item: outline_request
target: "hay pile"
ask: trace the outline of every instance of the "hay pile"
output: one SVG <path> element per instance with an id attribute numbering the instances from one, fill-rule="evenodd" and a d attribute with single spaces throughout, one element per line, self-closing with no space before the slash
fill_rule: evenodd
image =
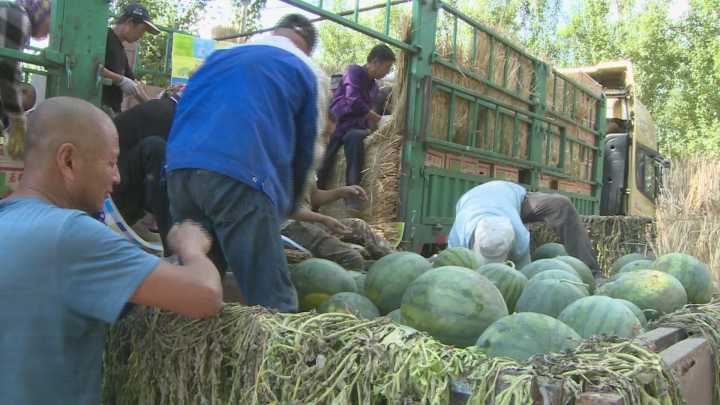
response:
<path id="1" fill-rule="evenodd" d="M 720 161 L 709 157 L 696 156 L 673 161 L 673 167 L 667 171 L 662 189 L 658 199 L 656 215 L 657 221 L 657 238 L 653 247 L 658 255 L 673 252 L 683 252 L 697 257 L 711 268 L 717 281 L 720 268 L 720 249 L 716 248 L 720 237 L 720 181 L 717 176 L 720 171 Z"/>
<path id="2" fill-rule="evenodd" d="M 609 277 L 612 264 L 618 258 L 629 253 L 653 254 L 653 247 L 655 236 L 655 222 L 652 218 L 642 217 L 612 216 L 583 216 L 582 219 L 592 241 L 594 250 L 604 276 Z M 551 228 L 542 223 L 536 223 L 529 226 L 532 234 L 532 250 L 542 244 L 552 242 L 560 242 Z"/>
<path id="3" fill-rule="evenodd" d="M 459 349 L 443 345 L 425 335 L 392 323 L 386 317 L 366 322 L 345 314 L 278 314 L 255 307 L 228 305 L 220 316 L 204 321 L 192 321 L 159 311 L 144 309 L 137 310 L 109 331 L 103 377 L 103 403 L 175 405 L 192 404 L 448 404 L 451 382 L 459 379 L 473 388 L 468 404 L 529 404 L 538 394 L 538 382 L 555 381 L 565 390 L 567 398 L 573 398 L 585 391 L 610 391 L 620 393 L 628 404 L 649 404 L 648 397 L 666 403 L 677 403 L 677 391 L 671 375 L 664 369 L 659 357 L 633 342 L 605 338 L 586 341 L 574 352 L 537 357 L 525 365 L 504 359 L 488 359 L 478 348 Z"/>

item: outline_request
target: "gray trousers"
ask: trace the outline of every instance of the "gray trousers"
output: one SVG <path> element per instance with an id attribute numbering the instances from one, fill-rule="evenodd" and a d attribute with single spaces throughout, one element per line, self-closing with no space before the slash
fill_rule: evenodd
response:
<path id="1" fill-rule="evenodd" d="M 209 171 L 196 169 L 185 169 L 169 172 L 167 180 L 171 214 L 174 221 L 193 220 L 203 226 L 213 238 L 213 244 L 209 255 L 223 275 L 227 268 L 232 269 L 243 299 L 243 303 L 250 305 L 259 305 L 285 312 L 297 312 L 297 296 L 289 277 L 286 258 L 280 240 L 280 220 L 273 204 L 265 194 L 229 177 Z"/>
<path id="2" fill-rule="evenodd" d="M 580 219 L 572 202 L 565 196 L 558 194 L 551 194 L 535 192 L 529 192 L 524 199 L 521 210 L 521 217 L 524 223 L 537 222 L 544 222 L 554 231 L 570 256 L 576 257 L 589 266 L 594 275 L 600 274 L 600 268 L 592 249 L 592 244 L 586 229 Z"/>

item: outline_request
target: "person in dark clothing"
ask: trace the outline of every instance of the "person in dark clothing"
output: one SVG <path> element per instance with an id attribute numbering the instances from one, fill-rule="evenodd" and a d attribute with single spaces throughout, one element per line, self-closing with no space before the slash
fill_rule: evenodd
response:
<path id="1" fill-rule="evenodd" d="M 126 222 L 131 226 L 143 218 L 146 212 L 154 214 L 166 257 L 172 253 L 167 245 L 167 236 L 172 224 L 169 212 L 169 204 L 167 190 L 164 179 L 165 151 L 166 141 L 171 128 L 177 102 L 181 92 L 177 89 L 166 93 L 159 99 L 154 99 L 134 107 L 117 115 L 114 120 L 119 136 L 119 147 L 118 168 L 121 175 L 121 182 L 115 186 L 112 194 L 113 200 Z"/>
<path id="2" fill-rule="evenodd" d="M 364 156 L 364 140 L 369 134 L 371 129 L 379 123 L 381 116 L 373 110 L 373 102 L 377 98 L 378 90 L 376 80 L 381 79 L 387 75 L 396 59 L 394 54 L 388 46 L 382 44 L 374 47 L 369 54 L 365 66 L 350 65 L 343 76 L 340 84 L 334 93 L 330 109 L 331 113 L 337 121 L 337 127 L 330 139 L 318 173 L 317 185 L 319 189 L 327 190 L 335 164 L 337 152 L 343 145 L 347 162 L 346 185 L 360 185 Z M 348 207 L 358 209 L 361 202 L 357 200 L 345 200 Z"/>
<path id="3" fill-rule="evenodd" d="M 155 35 L 161 32 L 152 22 L 146 8 L 141 5 L 133 3 L 127 6 L 113 28 L 108 29 L 107 37 L 105 65 L 101 73 L 102 77 L 112 80 L 113 84 L 103 87 L 102 105 L 113 114 L 120 113 L 123 99 L 123 95 L 135 96 L 141 101 L 147 101 L 148 97 L 135 80 L 134 74 L 128 61 L 123 42 L 134 43 L 141 39 L 145 32 Z"/>

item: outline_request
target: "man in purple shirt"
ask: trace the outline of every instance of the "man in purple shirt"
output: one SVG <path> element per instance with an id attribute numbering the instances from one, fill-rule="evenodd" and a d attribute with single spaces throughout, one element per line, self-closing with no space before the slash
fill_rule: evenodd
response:
<path id="1" fill-rule="evenodd" d="M 376 80 L 381 79 L 388 74 L 396 59 L 394 54 L 388 46 L 381 44 L 372 49 L 367 58 L 367 62 L 364 66 L 350 65 L 343 76 L 340 84 L 334 93 L 330 108 L 330 112 L 337 121 L 337 127 L 330 139 L 321 165 L 318 171 L 318 188 L 324 190 L 328 188 L 331 175 L 334 169 L 337 152 L 343 145 L 347 163 L 346 178 L 346 185 L 359 185 L 364 162 L 364 147 L 363 140 L 370 133 L 370 129 L 376 126 L 380 120 L 381 116 L 372 110 L 378 91 Z M 360 201 L 346 201 L 349 208 L 359 209 Z"/>

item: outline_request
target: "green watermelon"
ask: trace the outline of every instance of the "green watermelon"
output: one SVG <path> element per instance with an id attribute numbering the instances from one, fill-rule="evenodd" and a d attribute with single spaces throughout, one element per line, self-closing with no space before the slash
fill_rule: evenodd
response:
<path id="1" fill-rule="evenodd" d="M 345 313 L 352 314 L 363 319 L 373 319 L 380 316 L 378 309 L 375 306 L 368 298 L 359 294 L 350 292 L 342 292 L 334 295 L 325 301 L 319 306 L 318 311 L 321 313 Z"/>
<path id="2" fill-rule="evenodd" d="M 642 260 L 638 260 L 630 262 L 621 267 L 616 274 L 617 275 L 630 272 L 641 270 L 654 270 L 653 265 L 653 261 L 644 259 L 640 259 Z"/>
<path id="3" fill-rule="evenodd" d="M 560 260 L 554 259 L 539 259 L 541 260 L 534 261 L 524 266 L 520 271 L 529 279 L 530 279 L 537 274 L 543 271 L 550 270 L 565 270 L 571 273 L 576 273 L 572 266 Z"/>
<path id="4" fill-rule="evenodd" d="M 528 282 L 531 283 L 542 280 L 550 279 L 559 280 L 565 280 L 571 282 L 571 284 L 582 290 L 585 295 L 589 295 L 589 292 L 587 286 L 577 274 L 569 272 L 565 270 L 547 270 L 533 276 Z"/>
<path id="5" fill-rule="evenodd" d="M 463 347 L 472 345 L 486 328 L 496 320 L 508 314 L 507 307 L 501 294 L 489 279 L 472 270 L 455 266 L 447 266 L 431 270 L 416 279 L 407 289 L 402 299 L 401 312 L 404 323 L 409 326 L 428 333 L 443 343 Z"/>
<path id="6" fill-rule="evenodd" d="M 481 259 L 477 253 L 465 247 L 451 247 L 440 252 L 433 265 L 436 268 L 446 266 L 456 266 L 468 268 L 475 271 L 481 264 Z"/>
<path id="7" fill-rule="evenodd" d="M 498 289 L 501 293 L 506 303 L 509 312 L 514 312 L 515 305 L 523 290 L 528 282 L 527 278 L 520 272 L 509 266 L 499 263 L 490 263 L 479 267 L 478 273 L 488 278 Z"/>
<path id="8" fill-rule="evenodd" d="M 555 353 L 573 349 L 580 343 L 581 337 L 570 327 L 558 320 L 543 314 L 533 313 L 517 313 L 502 318 L 486 329 L 477 341 L 476 345 L 485 350 L 490 357 L 507 357 L 522 362 L 526 361 L 535 354 Z"/>
<path id="9" fill-rule="evenodd" d="M 358 293 L 363 294 L 365 293 L 365 284 L 367 275 L 365 273 L 353 271 L 349 271 L 356 285 Z"/>
<path id="10" fill-rule="evenodd" d="M 649 257 L 638 253 L 633 253 L 622 256 L 615 261 L 611 267 L 610 275 L 615 274 L 626 264 L 634 261 L 641 260 L 652 260 Z"/>
<path id="11" fill-rule="evenodd" d="M 643 312 L 638 306 L 631 302 L 623 299 L 615 298 L 615 300 L 620 302 L 630 309 L 633 313 L 638 319 L 642 327 L 645 328 L 647 324 L 647 318 Z"/>
<path id="12" fill-rule="evenodd" d="M 617 336 L 623 338 L 631 338 L 638 334 L 642 328 L 641 323 L 632 311 L 624 304 L 618 300 L 603 296 L 588 296 L 580 299 L 572 303 L 560 313 L 558 319 L 575 330 L 581 337 L 586 338 L 597 335 Z"/>
<path id="13" fill-rule="evenodd" d="M 365 294 L 378 308 L 382 314 L 386 314 L 400 307 L 403 295 L 408 286 L 418 277 L 433 268 L 429 261 L 417 254 L 410 252 L 396 252 L 385 256 L 373 264 L 368 273 L 365 283 Z"/>
<path id="14" fill-rule="evenodd" d="M 335 294 L 342 292 L 357 292 L 357 287 L 350 273 L 334 262 L 323 259 L 314 258 L 306 260 L 295 266 L 290 274 L 292 282 L 298 292 L 299 306 L 301 311 L 308 311 L 312 309 L 316 309 L 320 304 Z"/>
<path id="15" fill-rule="evenodd" d="M 596 282 L 593 274 L 591 269 L 583 262 L 579 259 L 571 256 L 558 256 L 554 259 L 562 261 L 571 266 L 580 277 L 584 283 L 588 285 L 588 288 L 591 293 L 595 290 L 596 286 Z"/>
<path id="16" fill-rule="evenodd" d="M 392 311 L 388 314 L 387 315 L 392 321 L 398 324 L 403 324 L 401 310 L 397 309 Z"/>
<path id="17" fill-rule="evenodd" d="M 637 305 L 645 314 L 647 319 L 652 320 L 662 315 L 670 313 L 684 306 L 687 302 L 687 294 L 681 283 L 671 275 L 662 272 L 651 270 L 641 270 L 631 272 L 605 284 L 596 291 L 596 295 L 605 295 L 615 298 L 625 299 Z"/>
<path id="18" fill-rule="evenodd" d="M 563 244 L 555 243 L 547 243 L 538 247 L 534 252 L 532 256 L 532 260 L 534 261 L 542 259 L 547 259 L 554 258 L 558 256 L 565 256 L 568 254 Z"/>
<path id="19" fill-rule="evenodd" d="M 515 308 L 516 312 L 532 312 L 545 314 L 553 317 L 557 317 L 561 311 L 573 302 L 586 296 L 586 292 L 572 283 L 564 280 L 546 279 L 548 280 L 530 281 L 519 298 Z"/>
<path id="20" fill-rule="evenodd" d="M 660 257 L 653 263 L 653 268 L 671 275 L 679 280 L 687 292 L 688 299 L 688 303 L 695 304 L 702 304 L 710 302 L 712 297 L 713 283 L 712 275 L 707 265 L 691 255 L 680 253 L 670 253 Z"/>

